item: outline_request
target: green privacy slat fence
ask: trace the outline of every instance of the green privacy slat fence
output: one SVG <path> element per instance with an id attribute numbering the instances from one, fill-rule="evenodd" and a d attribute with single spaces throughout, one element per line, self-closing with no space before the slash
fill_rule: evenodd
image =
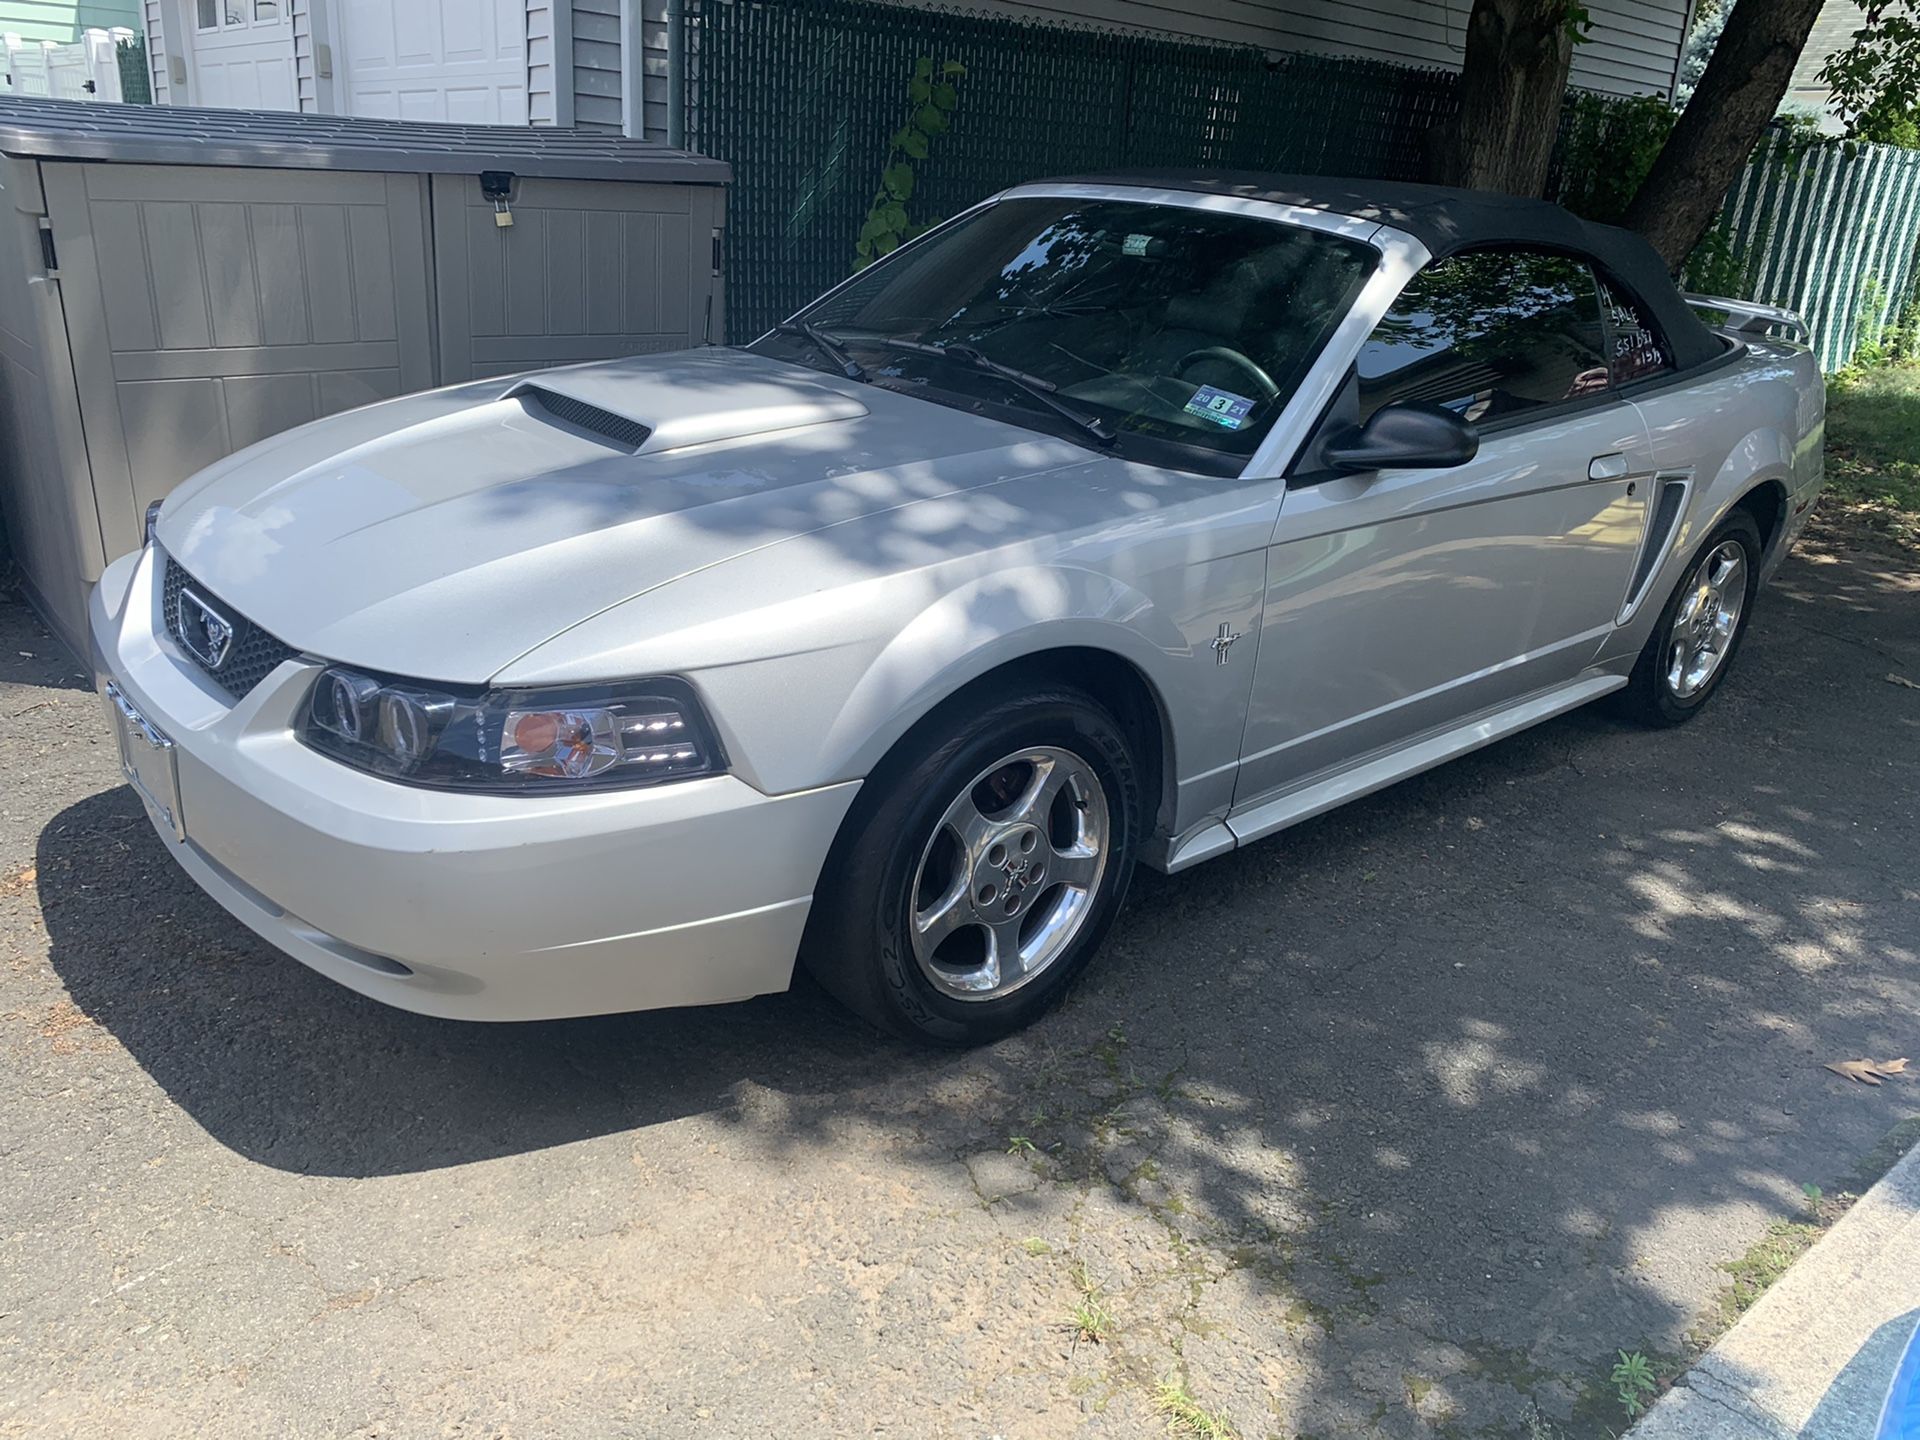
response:
<path id="1" fill-rule="evenodd" d="M 729 336 L 738 341 L 760 332 L 845 275 L 892 135 L 908 117 L 907 87 L 918 55 L 966 65 L 950 133 L 936 136 L 908 209 L 916 222 L 946 217 L 1002 187 L 1039 177 L 1128 167 L 1209 166 L 1414 178 L 1420 170 L 1422 136 L 1455 108 L 1452 75 L 1373 62 L 1298 54 L 1272 62 L 1259 50 L 860 0 L 694 0 L 689 34 L 688 144 L 734 165 L 727 254 Z"/>
<path id="2" fill-rule="evenodd" d="M 116 59 L 121 80 L 123 101 L 127 103 L 152 103 L 151 79 L 144 37 L 136 35 L 131 40 L 120 42 L 116 47 Z"/>
<path id="3" fill-rule="evenodd" d="M 1792 308 L 1808 321 L 1822 368 L 1831 372 L 1850 361 L 1862 341 L 1862 313 L 1874 290 L 1892 312 L 1914 292 L 1916 244 L 1920 239 L 1920 152 L 1847 142 L 1807 143 L 1776 135 L 1763 142 L 1729 194 L 1722 216 L 1737 251 L 1747 256 L 1748 280 L 1744 297 Z"/>
<path id="4" fill-rule="evenodd" d="M 1426 135 L 1455 112 L 1453 74 L 1341 57 L 1290 55 L 1272 59 L 1257 49 L 1116 33 L 869 0 L 691 0 L 688 143 L 736 168 L 727 240 L 728 336 L 749 339 L 844 277 L 892 135 L 908 116 L 906 89 L 918 55 L 966 65 L 950 133 L 936 137 L 908 208 L 916 222 L 943 218 L 1004 186 L 1043 176 L 1132 167 L 1210 166 L 1418 179 Z M 1913 293 L 1920 224 L 1920 153 L 1871 146 L 1799 143 L 1777 135 L 1766 140 L 1731 192 L 1724 213 L 1736 247 L 1750 259 L 1742 297 L 1788 306 L 1809 319 L 1823 368 L 1838 368 L 1858 349 L 1863 290 L 1870 275 L 1893 305 Z"/>

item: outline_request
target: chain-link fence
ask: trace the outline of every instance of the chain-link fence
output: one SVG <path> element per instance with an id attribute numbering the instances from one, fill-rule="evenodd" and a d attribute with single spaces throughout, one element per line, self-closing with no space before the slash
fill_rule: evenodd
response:
<path id="1" fill-rule="evenodd" d="M 1422 168 L 1424 136 L 1454 112 L 1455 77 L 1446 72 L 1309 54 L 1270 59 L 1255 49 L 856 0 L 692 0 L 687 142 L 735 166 L 728 231 L 728 331 L 736 341 L 758 333 L 846 274 L 891 141 L 915 107 L 908 90 L 918 57 L 964 65 L 949 130 L 933 137 L 907 208 L 916 223 L 942 219 L 1000 188 L 1037 177 L 1133 168 L 1201 166 L 1415 178 Z"/>
<path id="2" fill-rule="evenodd" d="M 846 275 L 894 137 L 918 103 L 908 94 L 918 58 L 964 66 L 947 130 L 933 135 L 906 205 L 913 223 L 932 223 L 1007 185 L 1044 176 L 1153 167 L 1210 167 L 1407 179 L 1420 177 L 1429 135 L 1456 111 L 1454 74 L 1330 55 L 1269 56 L 1258 49 L 864 0 L 690 0 L 687 127 L 690 146 L 735 165 L 728 238 L 729 335 L 737 340 L 755 335 Z M 1920 238 L 1920 153 L 1786 136 L 1766 139 L 1732 191 L 1717 236 L 1716 289 L 1797 309 L 1810 321 L 1823 367 L 1834 369 L 1851 358 L 1876 314 L 1894 316 L 1915 291 L 1915 241 Z M 1633 179 L 1596 170 L 1596 146 L 1651 156 L 1667 126 L 1650 103 L 1569 95 L 1552 189 L 1577 209 L 1611 220 L 1629 198 Z M 1576 115 L 1586 143 L 1567 144 Z"/>

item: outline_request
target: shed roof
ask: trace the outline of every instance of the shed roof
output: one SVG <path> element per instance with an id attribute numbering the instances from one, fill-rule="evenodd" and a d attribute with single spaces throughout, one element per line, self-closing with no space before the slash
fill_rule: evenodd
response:
<path id="1" fill-rule="evenodd" d="M 1073 178 L 1078 182 L 1146 186 L 1228 195 L 1329 212 L 1390 226 L 1416 238 L 1436 259 L 1475 246 L 1504 243 L 1564 250 L 1589 257 L 1654 319 L 1670 343 L 1676 363 L 1683 369 L 1724 354 L 1724 347 L 1681 297 L 1657 252 L 1638 233 L 1581 219 L 1560 205 L 1544 200 L 1417 183 L 1233 171 L 1139 170 Z"/>
<path id="2" fill-rule="evenodd" d="M 132 104 L 102 104 L 0 96 L 0 153 L 45 159 L 267 168 L 470 174 L 501 169 L 529 177 L 714 185 L 728 183 L 731 168 L 724 162 L 614 135 L 558 128 L 437 124 L 294 113 Z"/>

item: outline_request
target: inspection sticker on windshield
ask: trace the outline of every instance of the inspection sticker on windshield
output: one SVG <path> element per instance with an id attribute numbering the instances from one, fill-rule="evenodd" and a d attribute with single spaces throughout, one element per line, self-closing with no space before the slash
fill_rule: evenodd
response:
<path id="1" fill-rule="evenodd" d="M 1242 428 L 1255 402 L 1251 399 L 1210 386 L 1201 386 L 1184 406 L 1185 412 L 1211 421 L 1229 429 Z"/>

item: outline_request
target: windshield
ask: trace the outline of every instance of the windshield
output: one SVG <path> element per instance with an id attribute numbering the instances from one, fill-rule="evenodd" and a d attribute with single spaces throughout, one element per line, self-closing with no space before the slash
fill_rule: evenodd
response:
<path id="1" fill-rule="evenodd" d="M 1233 473 L 1253 453 L 1362 285 L 1378 257 L 1369 247 L 1316 230 L 1202 208 L 1128 201 L 1033 197 L 993 204 L 865 272 L 751 349 L 1010 419 L 1170 465 Z"/>

